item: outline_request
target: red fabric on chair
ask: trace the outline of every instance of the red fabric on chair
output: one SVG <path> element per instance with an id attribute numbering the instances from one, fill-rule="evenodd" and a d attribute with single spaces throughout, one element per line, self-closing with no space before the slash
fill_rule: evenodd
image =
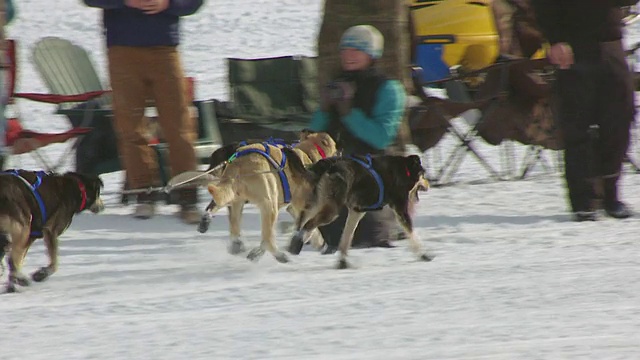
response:
<path id="1" fill-rule="evenodd" d="M 87 127 L 75 127 L 63 132 L 47 133 L 24 129 L 19 114 L 15 117 L 7 120 L 6 139 L 6 143 L 11 149 L 11 153 L 15 155 L 33 152 L 37 153 L 39 148 L 55 143 L 64 143 L 72 139 L 87 134 L 94 129 Z M 34 101 L 52 104 L 75 103 L 86 102 L 111 91 L 109 90 L 91 91 L 86 93 L 70 95 L 66 95 L 35 93 L 15 93 L 17 73 L 16 45 L 14 40 L 8 39 L 6 42 L 9 61 L 9 67 L 7 83 L 9 98 L 9 104 L 15 107 L 15 98 L 22 98 Z M 39 158 L 48 166 L 43 156 L 39 154 Z"/>
<path id="2" fill-rule="evenodd" d="M 63 143 L 74 137 L 86 134 L 93 129 L 83 127 L 73 128 L 64 132 L 58 133 L 44 133 L 23 129 L 22 126 L 16 118 L 7 120 L 6 144 L 12 148 L 12 154 L 20 154 L 27 153 L 44 146 L 55 143 Z"/>

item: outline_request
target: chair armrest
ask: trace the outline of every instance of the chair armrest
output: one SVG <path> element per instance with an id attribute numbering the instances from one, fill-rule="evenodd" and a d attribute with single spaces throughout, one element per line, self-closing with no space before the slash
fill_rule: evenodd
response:
<path id="1" fill-rule="evenodd" d="M 110 92 L 110 90 L 101 90 L 97 91 L 94 91 L 81 94 L 65 95 L 54 94 L 32 93 L 14 93 L 13 97 L 19 98 L 23 98 L 34 101 L 47 103 L 54 104 L 59 104 L 71 102 L 85 102 Z"/>

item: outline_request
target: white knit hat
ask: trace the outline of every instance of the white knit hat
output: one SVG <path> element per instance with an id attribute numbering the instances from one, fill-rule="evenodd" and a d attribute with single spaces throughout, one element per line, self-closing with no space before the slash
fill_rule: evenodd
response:
<path id="1" fill-rule="evenodd" d="M 365 52 L 373 59 L 378 59 L 382 56 L 384 47 L 384 39 L 382 35 L 375 27 L 368 25 L 358 25 L 349 28 L 344 32 L 340 41 L 340 49 L 353 48 Z"/>

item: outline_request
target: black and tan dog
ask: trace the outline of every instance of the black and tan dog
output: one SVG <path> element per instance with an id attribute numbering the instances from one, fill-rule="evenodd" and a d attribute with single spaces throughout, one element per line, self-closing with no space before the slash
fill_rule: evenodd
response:
<path id="1" fill-rule="evenodd" d="M 387 205 L 394 211 L 398 220 L 408 235 L 411 249 L 424 261 L 430 261 L 432 257 L 422 252 L 420 243 L 415 237 L 411 215 L 412 202 L 417 201 L 417 190 L 428 188 L 428 183 L 424 178 L 425 172 L 417 155 L 403 156 L 384 155 L 359 157 L 354 156 L 338 157 L 322 160 L 312 165 L 307 169 L 301 161 L 289 149 L 283 149 L 284 153 L 288 156 L 292 175 L 300 183 L 306 182 L 313 191 L 309 193 L 305 204 L 298 217 L 297 230 L 290 243 L 289 251 L 294 254 L 298 254 L 309 234 L 320 226 L 328 224 L 335 220 L 344 206 L 348 207 L 348 215 L 339 246 L 341 254 L 339 268 L 348 268 L 347 255 L 357 225 L 367 211 L 376 211 Z"/>
<path id="2" fill-rule="evenodd" d="M 21 271 L 24 259 L 31 245 L 39 238 L 44 239 L 50 263 L 33 273 L 31 277 L 36 282 L 44 281 L 58 269 L 58 238 L 70 225 L 74 215 L 86 209 L 96 213 L 104 209 L 100 194 L 103 184 L 98 176 L 92 176 L 71 172 L 60 174 L 19 170 L 0 171 L 0 264 L 6 251 L 8 253 L 9 279 L 6 292 L 15 292 L 16 285 L 25 286 L 31 281 Z"/>

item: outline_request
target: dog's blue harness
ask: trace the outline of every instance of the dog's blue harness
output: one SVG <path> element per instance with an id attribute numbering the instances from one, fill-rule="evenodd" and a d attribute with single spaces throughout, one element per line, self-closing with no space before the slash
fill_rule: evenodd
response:
<path id="1" fill-rule="evenodd" d="M 284 147 L 288 147 L 292 145 L 292 144 L 287 143 L 284 139 L 270 137 L 264 142 L 266 143 L 280 148 Z M 238 146 L 246 146 L 251 144 L 246 141 L 242 141 L 238 143 Z M 292 143 L 294 144 L 299 142 L 300 141 L 296 141 Z"/>
<path id="2" fill-rule="evenodd" d="M 373 168 L 372 163 L 371 154 L 365 155 L 363 160 L 352 155 L 345 156 L 348 158 L 358 163 L 366 169 L 368 170 L 375 180 L 377 184 L 379 189 L 379 193 L 378 200 L 375 204 L 368 207 L 362 208 L 362 210 L 367 211 L 379 210 L 383 207 L 384 197 L 384 184 L 381 177 L 377 171 Z"/>
<path id="3" fill-rule="evenodd" d="M 264 146 L 265 150 L 263 150 L 256 148 L 251 148 L 238 151 L 231 156 L 228 161 L 231 162 L 236 158 L 252 153 L 257 153 L 263 155 L 271 164 L 274 168 L 278 169 L 278 174 L 280 178 L 282 185 L 285 203 L 290 203 L 291 199 L 291 195 L 290 186 L 286 175 L 284 169 L 286 162 L 286 155 L 282 152 L 282 159 L 279 165 L 271 156 L 270 153 L 270 145 L 275 146 L 282 147 L 289 146 L 283 140 L 282 144 L 276 144 L 266 141 L 261 144 Z M 275 140 L 270 138 L 269 140 L 271 141 Z"/>
<path id="4" fill-rule="evenodd" d="M 42 177 L 48 173 L 41 171 L 36 172 L 36 180 L 33 185 L 23 177 L 19 175 L 18 170 L 9 170 L 2 173 L 13 175 L 17 177 L 24 182 L 31 191 L 35 198 L 40 210 L 40 213 L 43 225 L 46 223 L 47 219 L 46 209 L 42 198 L 38 190 L 38 189 L 42 183 Z M 35 231 L 31 230 L 30 236 L 37 237 L 43 236 L 42 231 Z"/>

